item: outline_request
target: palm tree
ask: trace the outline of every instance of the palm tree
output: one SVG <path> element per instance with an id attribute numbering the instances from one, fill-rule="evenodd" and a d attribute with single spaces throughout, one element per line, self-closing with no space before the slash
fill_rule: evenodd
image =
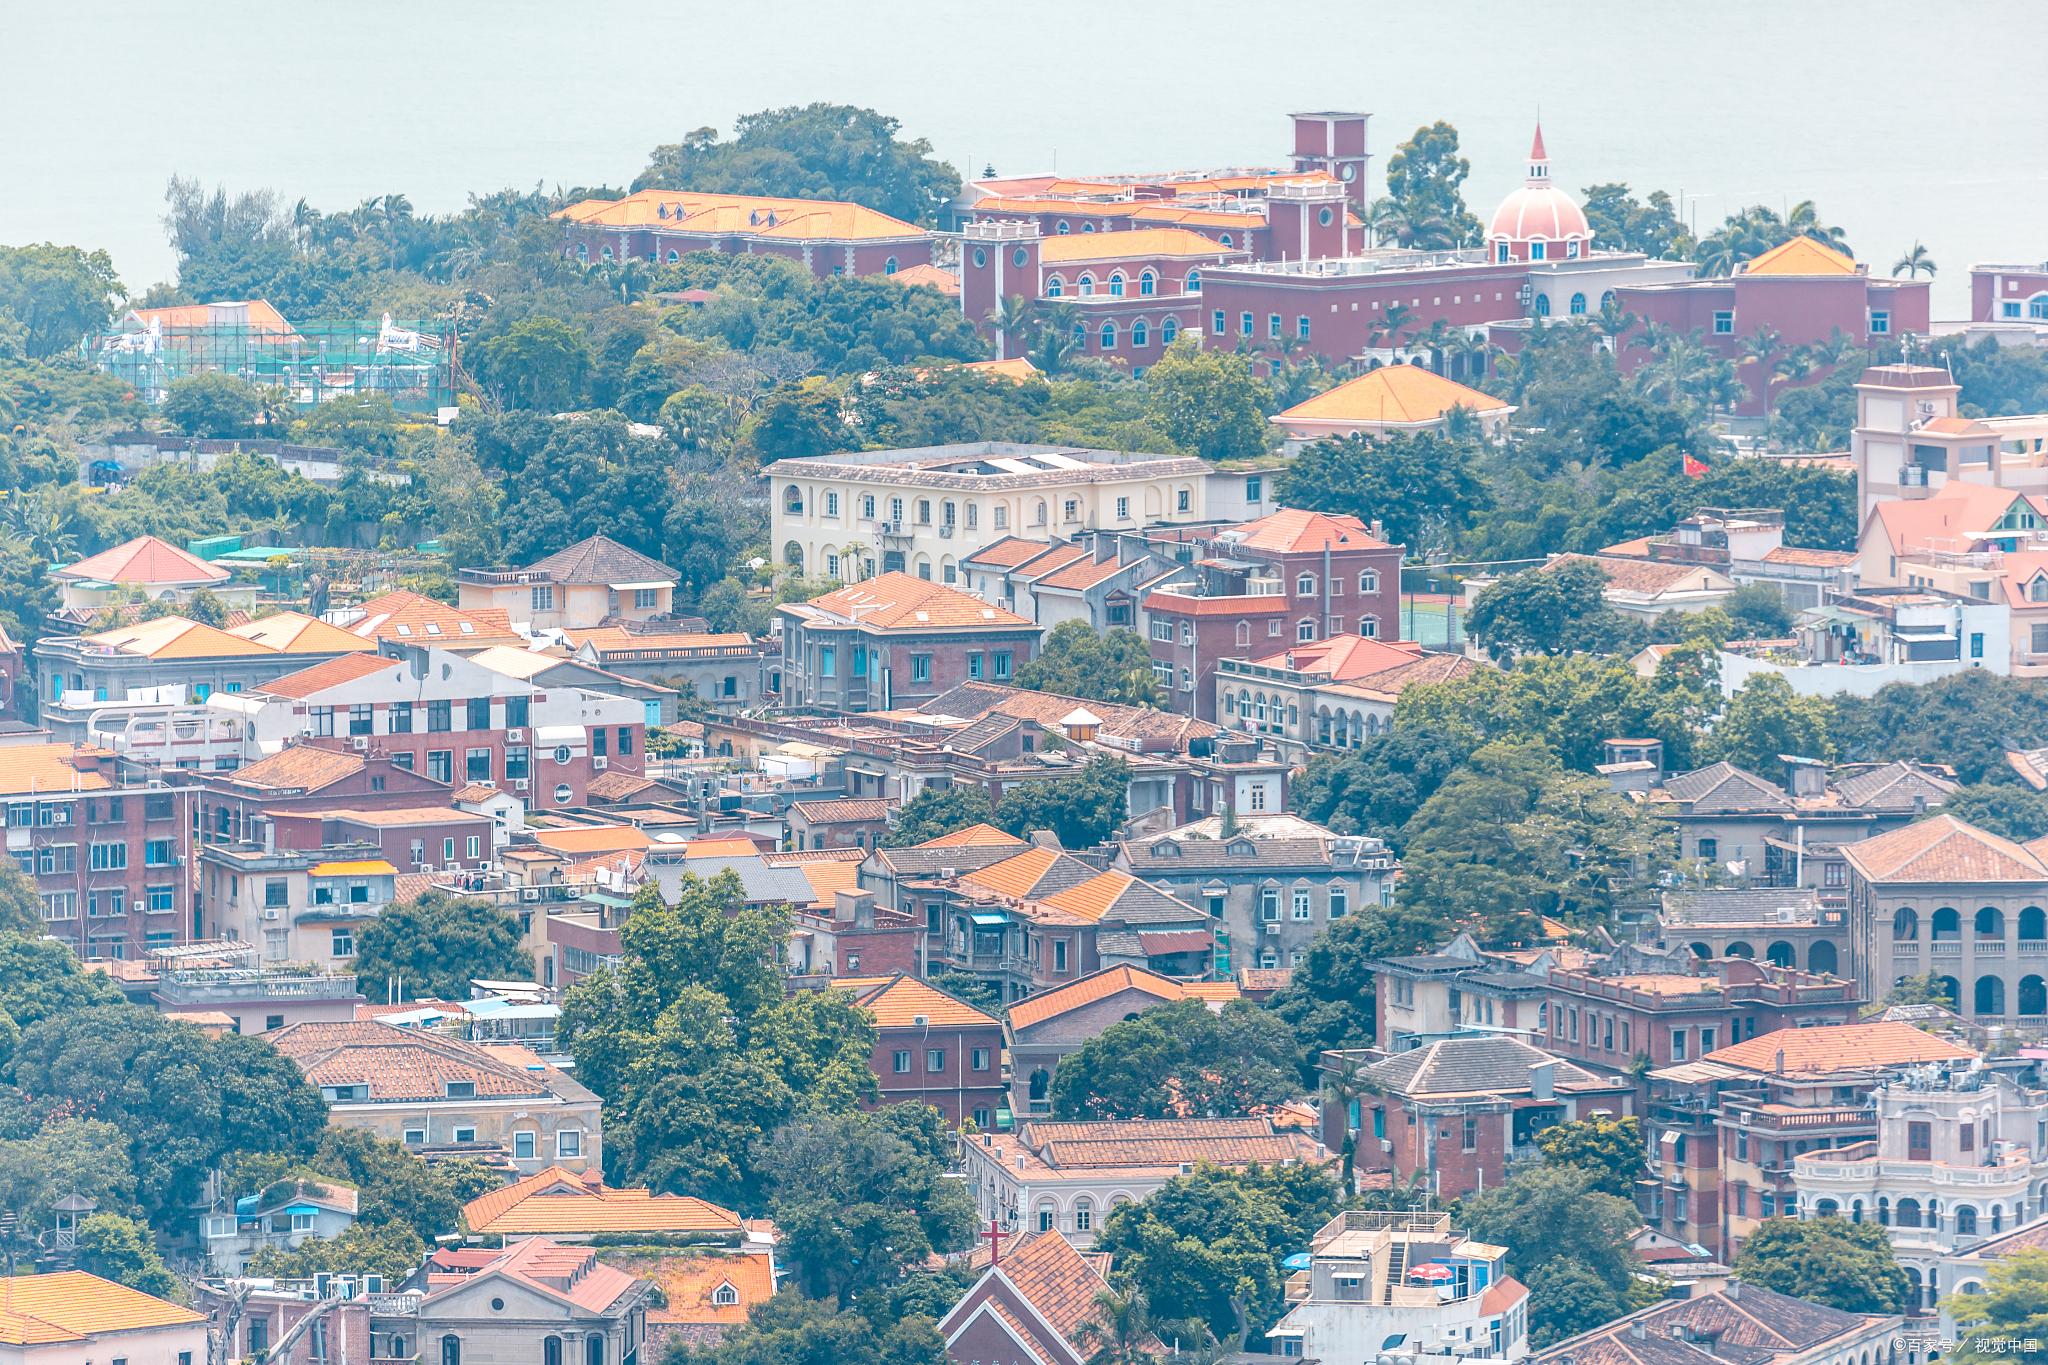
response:
<path id="1" fill-rule="evenodd" d="M 1821 224 L 1813 200 L 1806 200 L 1791 207 L 1784 220 L 1784 224 L 1795 235 L 1804 235 L 1834 248 L 1846 250 L 1846 233 L 1841 227 Z"/>
<path id="2" fill-rule="evenodd" d="M 1402 235 L 1409 230 L 1405 210 L 1390 198 L 1383 197 L 1373 201 L 1361 216 L 1368 235 L 1368 246 L 1375 246 L 1389 239 L 1399 241 Z"/>
<path id="3" fill-rule="evenodd" d="M 1078 308 L 1070 303 L 1061 302 L 1048 305 L 1039 312 L 1037 335 L 1027 355 L 1037 369 L 1048 375 L 1060 372 L 1076 349 L 1082 344 L 1075 332 L 1082 325 Z"/>
<path id="4" fill-rule="evenodd" d="M 1411 306 L 1395 303 L 1385 309 L 1380 322 L 1373 330 L 1371 338 L 1375 346 L 1383 339 L 1393 348 L 1400 348 L 1402 335 L 1414 324 L 1414 310 Z"/>
<path id="5" fill-rule="evenodd" d="M 1910 278 L 1916 278 L 1924 272 L 1931 280 L 1936 275 L 1937 266 L 1924 244 L 1916 240 L 1912 247 L 1894 263 L 1891 273 L 1894 278 L 1903 274 Z"/>
<path id="6" fill-rule="evenodd" d="M 1089 1350 L 1084 1365 L 1156 1365 L 1159 1360 L 1158 1340 L 1153 1330 L 1148 1305 L 1142 1292 L 1134 1288 L 1121 1292 L 1108 1288 L 1097 1294 L 1094 1301 L 1094 1315 L 1080 1324 L 1076 1332 L 1076 1344 Z"/>
<path id="7" fill-rule="evenodd" d="M 1323 1084 L 1324 1103 L 1337 1105 L 1343 1112 L 1343 1121 L 1347 1137 L 1342 1155 L 1342 1188 L 1348 1196 L 1354 1191 L 1355 1149 L 1357 1138 L 1351 1127 L 1350 1108 L 1353 1103 L 1367 1096 L 1382 1093 L 1381 1086 L 1366 1072 L 1371 1060 L 1357 1053 L 1347 1050 L 1331 1054 L 1341 1060 L 1339 1068 L 1325 1076 Z"/>
<path id="8" fill-rule="evenodd" d="M 618 294 L 622 303 L 630 305 L 647 292 L 650 284 L 651 266 L 639 257 L 627 257 L 609 265 L 599 267 L 607 282 Z"/>
<path id="9" fill-rule="evenodd" d="M 1483 377 L 1487 361 L 1494 348 L 1484 336 L 1476 332 L 1460 328 L 1454 331 L 1447 340 L 1446 349 L 1461 377 L 1467 381 Z"/>
<path id="10" fill-rule="evenodd" d="M 1742 338 L 1739 347 L 1742 365 L 1753 365 L 1757 367 L 1758 384 L 1751 386 L 1763 399 L 1765 420 L 1768 421 L 1770 411 L 1772 363 L 1781 349 L 1783 335 L 1776 329 L 1767 325 Z"/>
<path id="11" fill-rule="evenodd" d="M 1439 317 L 1434 319 L 1429 327 L 1419 339 L 1419 343 L 1429 352 L 1431 359 L 1431 370 L 1440 375 L 1444 372 L 1446 355 L 1449 347 L 1450 326 L 1444 318 Z"/>
<path id="12" fill-rule="evenodd" d="M 986 316 L 986 321 L 995 329 L 998 339 L 998 359 L 1005 359 L 1011 356 L 1011 343 L 1022 338 L 1029 326 L 1032 318 L 1031 304 L 1022 296 L 1014 294 L 1002 297 Z"/>
<path id="13" fill-rule="evenodd" d="M 1622 308 L 1617 299 L 1610 295 L 1603 298 L 1596 320 L 1599 328 L 1611 341 L 1618 342 L 1638 321 L 1635 315 Z"/>

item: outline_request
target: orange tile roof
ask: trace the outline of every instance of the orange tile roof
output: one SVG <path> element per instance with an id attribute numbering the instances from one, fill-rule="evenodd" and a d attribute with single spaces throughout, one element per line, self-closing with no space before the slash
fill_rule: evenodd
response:
<path id="1" fill-rule="evenodd" d="M 1045 1020 L 1128 990 L 1136 990 L 1153 996 L 1162 1001 L 1175 1001 L 1188 998 L 1188 993 L 1179 982 L 1143 969 L 1125 965 L 1101 970 L 1067 984 L 1029 997 L 1010 1006 L 1007 1017 L 1013 1030 L 1031 1027 Z"/>
<path id="2" fill-rule="evenodd" d="M 374 644 L 317 618 L 296 612 L 281 612 L 229 628 L 227 633 L 288 653 L 335 653 L 374 650 Z"/>
<path id="3" fill-rule="evenodd" d="M 878 277 L 901 285 L 933 288 L 952 297 L 958 297 L 962 291 L 958 276 L 952 271 L 927 263 L 920 263 L 899 269 L 893 274 L 888 274 Z"/>
<path id="4" fill-rule="evenodd" d="M 500 1275 L 539 1293 L 589 1311 L 604 1312 L 641 1283 L 635 1276 L 598 1259 L 596 1253 L 587 1247 L 563 1245 L 541 1237 L 531 1237 L 514 1244 L 468 1275 L 428 1291 L 428 1304 L 438 1294 L 492 1275 Z"/>
<path id="5" fill-rule="evenodd" d="M 782 611 L 811 611 L 878 629 L 916 631 L 941 628 L 1030 626 L 1025 618 L 992 606 L 960 590 L 896 571 L 821 595 L 800 607 L 783 607 Z"/>
<path id="6" fill-rule="evenodd" d="M 648 1309 L 648 1322 L 675 1325 L 736 1325 L 744 1322 L 753 1307 L 773 1297 L 775 1291 L 772 1253 L 708 1253 L 663 1257 L 651 1265 L 641 1263 L 640 1272 L 660 1286 L 667 1306 Z M 735 1292 L 736 1301 L 727 1305 L 714 1302 L 718 1289 L 728 1286 Z"/>
<path id="7" fill-rule="evenodd" d="M 1245 255 L 1241 249 L 1224 247 L 1207 236 L 1180 227 L 1160 227 L 1101 233 L 1055 236 L 1040 240 L 1040 261 L 1047 265 L 1102 261 L 1160 258 L 1190 258 L 1213 259 Z"/>
<path id="8" fill-rule="evenodd" d="M 1843 857 L 1868 881 L 1886 883 L 2048 883 L 2048 868 L 2035 844 L 2024 846 L 1969 824 L 1952 815 L 1938 814 L 1899 829 L 1842 847 Z"/>
<path id="9" fill-rule="evenodd" d="M 1968 549 L 1974 533 L 1986 530 L 2025 496 L 2012 490 L 1951 480 L 1932 498 L 1889 500 L 1877 503 L 1870 511 L 1894 552 Z"/>
<path id="10" fill-rule="evenodd" d="M 1080 591 L 1096 586 L 1130 566 L 1114 557 L 1098 562 L 1084 557 L 1036 580 L 1037 586 Z M 1154 568 L 1146 577 L 1155 577 L 1158 571 Z"/>
<path id="11" fill-rule="evenodd" d="M 224 630 L 177 616 L 166 616 L 99 632 L 84 637 L 89 643 L 153 659 L 181 659 L 255 656 L 277 652 L 267 646 L 239 637 Z"/>
<path id="12" fill-rule="evenodd" d="M 246 310 L 247 322 L 241 325 L 252 331 L 290 333 L 293 329 L 279 311 L 267 300 L 258 299 L 243 301 L 221 301 L 131 310 L 131 315 L 145 327 L 154 320 L 165 330 L 206 328 L 214 325 L 212 310 L 218 308 L 240 308 Z"/>
<path id="13" fill-rule="evenodd" d="M 808 860 L 794 864 L 810 885 L 813 895 L 812 908 L 830 912 L 835 906 L 837 892 L 854 892 L 859 890 L 859 862 L 852 860 Z M 764 858 L 771 865 L 777 865 Z"/>
<path id="14" fill-rule="evenodd" d="M 415 1029 L 404 1029 L 373 1021 L 298 1023 L 266 1035 L 277 1050 L 298 1064 L 310 1083 L 317 1085 L 368 1085 L 371 1100 L 439 1101 L 445 1098 L 447 1081 L 470 1081 L 477 1099 L 523 1098 L 529 1101 L 548 1101 L 553 1093 L 540 1076 L 497 1060 L 481 1047 Z"/>
<path id="15" fill-rule="evenodd" d="M 65 580 L 130 585 L 211 585 L 229 581 L 232 572 L 156 537 L 145 535 L 63 567 L 50 570 L 51 577 Z"/>
<path id="16" fill-rule="evenodd" d="M 744 633 L 636 633 L 620 627 L 599 627 L 585 630 L 564 630 L 563 635 L 577 648 L 588 645 L 600 653 L 633 650 L 743 647 L 753 643 L 752 637 Z"/>
<path id="17" fill-rule="evenodd" d="M 1852 256 L 1803 235 L 1791 239 L 1752 259 L 1743 266 L 1742 274 L 1748 276 L 1840 276 L 1856 274 L 1857 266 Z"/>
<path id="18" fill-rule="evenodd" d="M 915 1021 L 921 1017 L 933 1026 L 997 1026 L 999 1021 L 986 1013 L 913 977 L 899 973 L 893 976 L 841 978 L 833 983 L 834 988 L 853 991 L 857 1002 L 875 1017 L 877 1027 L 885 1029 L 918 1027 Z"/>
<path id="19" fill-rule="evenodd" d="M 373 651 L 346 654 L 279 677 L 261 685 L 257 690 L 272 696 L 303 700 L 333 688 L 344 686 L 372 675 L 401 668 L 399 661 L 378 654 Z"/>
<path id="20" fill-rule="evenodd" d="M 1513 410 L 1506 401 L 1463 385 L 1415 365 L 1389 365 L 1352 379 L 1279 413 L 1270 420 L 1282 426 L 1290 422 L 1310 423 L 1415 425 L 1442 421 L 1456 406 L 1481 414 Z"/>
<path id="21" fill-rule="evenodd" d="M 643 830 L 630 826 L 607 826 L 540 829 L 532 831 L 535 841 L 543 847 L 555 852 L 573 854 L 605 853 L 624 851 L 644 851 L 652 846 L 652 841 Z M 755 851 L 750 841 L 744 852 L 750 854 Z"/>
<path id="22" fill-rule="evenodd" d="M 993 377 L 1005 378 L 1021 383 L 1040 376 L 1041 372 L 1028 358 L 1022 356 L 1006 359 L 963 363 L 959 368 Z"/>
<path id="23" fill-rule="evenodd" d="M 1020 1296 L 1070 1345 L 1077 1343 L 1083 1325 L 1098 1314 L 1096 1298 L 1110 1287 L 1094 1267 L 1057 1229 L 1031 1236 L 1003 1254 L 993 1272 L 1007 1280 Z"/>
<path id="24" fill-rule="evenodd" d="M 925 229 L 863 206 L 847 202 L 707 193 L 648 188 L 618 200 L 589 199 L 562 209 L 556 216 L 578 222 L 617 227 L 630 226 L 685 233 L 790 240 L 884 240 L 929 237 Z"/>
<path id="25" fill-rule="evenodd" d="M 68 792 L 76 790 L 106 790 L 114 784 L 108 777 L 97 771 L 81 771 L 72 765 L 79 752 L 67 743 L 0 745 L 0 793 L 15 795 L 36 792 Z M 84 750 L 89 754 L 99 754 L 101 750 Z"/>
<path id="26" fill-rule="evenodd" d="M 1107 871 L 1074 886 L 1043 899 L 1041 905 L 1094 922 L 1101 920 L 1137 879 L 1119 871 Z"/>
<path id="27" fill-rule="evenodd" d="M 1390 543 L 1373 535 L 1369 527 L 1358 517 L 1346 514 L 1330 514 L 1300 509 L 1282 509 L 1237 527 L 1222 543 L 1278 552 L 1317 552 L 1329 549 L 1386 548 Z"/>
<path id="28" fill-rule="evenodd" d="M 1035 541 L 1007 535 L 967 557 L 963 562 L 971 565 L 1006 568 L 1014 568 L 1026 563 L 1053 548 L 1049 542 Z"/>
<path id="29" fill-rule="evenodd" d="M 1787 1075 L 1824 1075 L 1838 1072 L 1973 1058 L 1976 1053 L 1903 1022 L 1894 1021 L 1781 1029 L 1709 1053 L 1702 1059 L 1763 1073 Z"/>
<path id="30" fill-rule="evenodd" d="M 1007 897 L 1024 898 L 1062 857 L 1061 850 L 1032 846 L 1025 851 L 982 868 L 963 873 L 961 879 Z"/>
<path id="31" fill-rule="evenodd" d="M 1349 681 L 1403 667 L 1422 657 L 1421 645 L 1405 641 L 1390 641 L 1347 635 L 1298 644 L 1252 661 L 1253 666 L 1285 669 L 1327 677 L 1334 681 Z"/>
<path id="32" fill-rule="evenodd" d="M 743 1230 L 738 1213 L 696 1197 L 655 1193 L 644 1187 L 606 1188 L 597 1172 L 579 1173 L 552 1167 L 477 1197 L 464 1207 L 463 1218 L 471 1232 L 480 1235 L 547 1235 L 580 1236 L 608 1233 L 740 1234 Z"/>
<path id="33" fill-rule="evenodd" d="M 935 848 L 973 846 L 990 846 L 1008 844 L 1024 845 L 1026 841 L 986 823 L 978 823 L 917 844 L 917 848 Z"/>
<path id="34" fill-rule="evenodd" d="M 43 1274 L 10 1276 L 0 1281 L 0 1344 L 25 1346 L 84 1340 L 92 1336 L 205 1323 L 205 1315 L 84 1271 L 69 1270 Z"/>
<path id="35" fill-rule="evenodd" d="M 751 838 L 743 836 L 714 836 L 687 842 L 685 849 L 684 858 L 729 857 L 746 857 L 758 855 L 762 850 L 760 845 Z"/>
<path id="36" fill-rule="evenodd" d="M 421 594 L 395 590 L 357 605 L 363 615 L 345 628 L 362 639 L 403 639 L 413 643 L 458 645 L 503 643 L 524 646 L 527 641 L 511 628 L 506 612 L 501 609 L 477 609 L 466 612 Z"/>
<path id="37" fill-rule="evenodd" d="M 340 752 L 298 743 L 223 776 L 223 780 L 239 785 L 278 789 L 316 790 L 353 774 L 366 766 L 365 760 L 351 753 Z"/>

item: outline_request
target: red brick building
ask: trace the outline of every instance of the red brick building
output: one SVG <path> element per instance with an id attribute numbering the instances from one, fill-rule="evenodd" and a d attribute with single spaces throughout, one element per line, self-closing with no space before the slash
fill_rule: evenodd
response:
<path id="1" fill-rule="evenodd" d="M 1735 361 L 1748 395 L 1739 411 L 1758 415 L 1766 411 L 1766 376 L 1759 376 L 1757 363 L 1744 357 L 1744 343 L 1760 333 L 1775 332 L 1784 350 L 1828 340 L 1837 330 L 1862 347 L 1910 333 L 1924 336 L 1929 331 L 1929 282 L 1873 276 L 1867 264 L 1803 235 L 1755 257 L 1732 275 L 1618 288 L 1618 305 L 1644 323 L 1660 326 L 1682 335 L 1696 334 L 1714 353 Z M 1625 370 L 1652 361 L 1653 353 L 1623 345 L 1616 352 Z M 1821 369 L 1800 382 L 1816 383 L 1828 373 Z"/>
<path id="2" fill-rule="evenodd" d="M 1654 973 L 1596 975 L 1588 971 L 1551 971 L 1547 1007 L 1542 1012 L 1547 1047 L 1558 1054 L 1603 1067 L 1624 1070 L 1646 1055 L 1654 1068 L 1695 1060 L 1719 1048 L 1782 1029 L 1852 1022 L 1862 999 L 1854 982 L 1733 957 L 1701 964 L 1701 975 Z"/>
<path id="3" fill-rule="evenodd" d="M 1097 1298 L 1111 1289 L 1095 1260 L 1084 1256 L 1058 1231 L 1047 1231 L 1012 1241 L 1016 1234 L 1004 1234 L 992 1243 L 987 1268 L 938 1325 L 952 1365 L 1079 1365 L 1095 1356 L 1097 1336 L 1084 1330 L 1084 1325 L 1101 1323 Z M 1156 1351 L 1161 1344 L 1152 1338 L 1148 1343 Z"/>
<path id="4" fill-rule="evenodd" d="M 888 976 L 851 977 L 834 982 L 834 988 L 852 991 L 857 1003 L 875 1017 L 878 1040 L 870 1061 L 885 1103 L 922 1102 L 939 1110 L 955 1128 L 970 1122 L 983 1131 L 992 1130 L 1003 1099 L 1003 1025 L 999 1020 L 911 976 L 901 973 Z"/>
<path id="5" fill-rule="evenodd" d="M 895 803 L 881 798 L 803 801 L 792 802 L 787 818 L 792 846 L 796 850 L 865 849 L 876 847 L 886 831 Z"/>
<path id="6" fill-rule="evenodd" d="M 558 212 L 565 228 L 564 253 L 581 263 L 634 259 L 671 265 L 692 251 L 775 256 L 797 261 L 817 276 L 892 275 L 905 268 L 931 264 L 933 237 L 927 230 L 863 206 L 843 202 L 647 189 L 617 200 L 587 199 Z"/>
<path id="7" fill-rule="evenodd" d="M 4 802 L 6 850 L 36 886 L 47 934 L 65 942 L 85 959 L 139 959 L 150 949 L 187 942 L 197 935 L 191 868 L 195 791 L 191 786 L 131 781 L 111 751 L 67 744 L 0 745 L 0 802 Z"/>
<path id="8" fill-rule="evenodd" d="M 968 680 L 1008 683 L 1017 668 L 1037 656 L 1039 627 L 1019 615 L 990 605 L 956 588 L 892 571 L 802 603 L 779 606 L 783 647 L 783 694 L 788 704 L 851 711 L 881 710 L 917 706 Z"/>
<path id="9" fill-rule="evenodd" d="M 271 834 L 271 824 L 282 817 L 340 808 L 367 810 L 442 804 L 451 797 L 451 788 L 394 763 L 389 757 L 364 755 L 299 744 L 233 771 L 198 775 L 200 839 L 210 842 L 260 843 Z M 319 847 L 317 842 L 293 847 Z"/>
<path id="10" fill-rule="evenodd" d="M 1389 544 L 1358 518 L 1286 509 L 1218 534 L 1207 556 L 1190 565 L 1187 577 L 1155 588 L 1145 599 L 1155 676 L 1171 694 L 1173 709 L 1211 721 L 1217 719 L 1214 680 L 1218 660 L 1266 657 L 1295 644 L 1352 634 L 1373 638 L 1398 636 L 1399 584 L 1404 547 Z"/>
<path id="11" fill-rule="evenodd" d="M 1471 1035 L 1444 1039 L 1370 1063 L 1365 1054 L 1325 1053 L 1320 1067 L 1328 1074 L 1362 1076 L 1374 1090 L 1355 1103 L 1354 1162 L 1358 1170 L 1390 1172 L 1402 1184 L 1420 1177 L 1437 1197 L 1455 1198 L 1496 1186 L 1507 1176 L 1511 1163 L 1536 1158 L 1535 1137 L 1544 1128 L 1601 1114 L 1624 1115 L 1634 1112 L 1635 1085 L 1628 1077 L 1603 1077 L 1521 1041 L 1500 1035 Z M 1332 1115 L 1349 1124 L 1350 1116 L 1332 1106 Z"/>

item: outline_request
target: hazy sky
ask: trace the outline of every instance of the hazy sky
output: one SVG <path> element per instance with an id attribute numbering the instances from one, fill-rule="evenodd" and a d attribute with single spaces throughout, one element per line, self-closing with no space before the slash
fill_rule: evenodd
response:
<path id="1" fill-rule="evenodd" d="M 1811 199 L 1881 271 L 1918 238 L 1941 264 L 1936 313 L 1960 313 L 1968 264 L 2048 256 L 2048 125 L 2030 74 L 2000 75 L 1995 53 L 2029 65 L 2048 37 L 2048 7 L 2029 0 L 1979 0 L 1952 6 L 1873 0 L 1850 6 L 1731 0 L 1706 7 L 1595 0 L 1545 6 L 1454 0 L 1419 5 L 1045 0 L 1024 9 L 922 0 L 750 0 L 737 6 L 608 0 L 352 0 L 312 5 L 240 0 L 7 0 L 0 32 L 0 243 L 48 239 L 107 247 L 137 291 L 172 269 L 157 221 L 165 179 L 178 172 L 239 188 L 267 185 L 333 210 L 386 191 L 404 191 L 423 213 L 458 207 L 470 189 L 628 181 L 653 145 L 756 108 L 817 100 L 851 101 L 891 112 L 963 169 L 1091 171 L 1272 163 L 1285 156 L 1291 108 L 1367 108 L 1379 157 L 1421 122 L 1444 117 L 1460 127 L 1473 169 L 1467 195 L 1481 214 L 1517 180 L 1539 107 L 1558 182 L 1574 189 L 1607 179 L 1684 194 L 1702 224 L 1743 203 Z"/>

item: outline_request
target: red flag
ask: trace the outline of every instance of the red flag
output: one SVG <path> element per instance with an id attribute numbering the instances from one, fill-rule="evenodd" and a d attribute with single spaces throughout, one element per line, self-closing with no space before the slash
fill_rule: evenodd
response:
<path id="1" fill-rule="evenodd" d="M 1710 471 L 1710 467 L 1704 462 L 1686 454 L 1683 458 L 1683 472 L 1687 477 L 1696 479 L 1705 477 Z"/>

